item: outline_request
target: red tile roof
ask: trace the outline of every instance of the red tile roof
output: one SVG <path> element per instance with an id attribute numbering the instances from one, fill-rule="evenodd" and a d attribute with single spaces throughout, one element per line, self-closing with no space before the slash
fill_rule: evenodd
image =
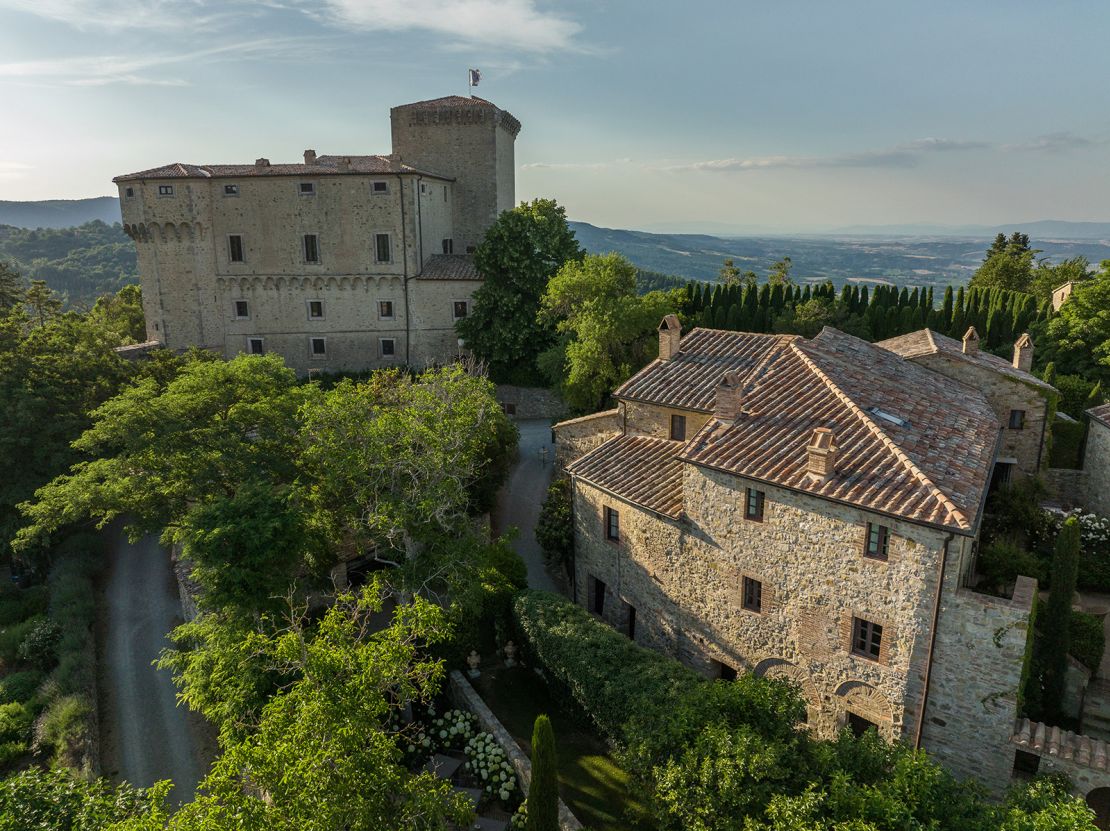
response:
<path id="1" fill-rule="evenodd" d="M 706 412 L 713 411 L 717 383 L 726 371 L 738 371 L 742 373 L 751 369 L 769 353 L 797 337 L 789 335 L 769 335 L 696 328 L 682 339 L 678 355 L 669 361 L 656 360 L 621 385 L 613 394 L 618 399 L 648 402 L 662 406 Z"/>
<path id="2" fill-rule="evenodd" d="M 609 440 L 570 464 L 567 469 L 572 475 L 628 501 L 668 517 L 677 518 L 682 510 L 682 467 L 677 457 L 683 446 L 682 442 L 642 436 L 619 436 Z"/>
<path id="3" fill-rule="evenodd" d="M 1105 426 L 1110 428 L 1110 403 L 1104 404 L 1087 410 L 1086 414 L 1092 419 L 1099 422 Z"/>
<path id="4" fill-rule="evenodd" d="M 459 106 L 478 107 L 500 109 L 490 101 L 477 96 L 467 96 L 452 95 L 400 105 L 392 109 L 434 109 L 444 107 Z"/>
<path id="5" fill-rule="evenodd" d="M 417 174 L 434 177 L 450 181 L 451 178 L 413 167 L 384 155 L 352 156 L 325 155 L 317 157 L 315 164 L 310 165 L 301 163 L 258 165 L 254 164 L 222 165 L 200 165 L 177 163 L 115 177 L 113 182 L 147 179 L 165 179 L 198 178 L 203 179 L 272 176 L 290 176 L 309 177 L 338 175 Z M 350 163 L 344 168 L 339 167 L 342 160 L 346 160 Z"/>
<path id="6" fill-rule="evenodd" d="M 906 359 L 930 354 L 940 354 L 986 368 L 1037 387 L 1045 391 L 1056 391 L 1053 387 L 1030 373 L 1016 368 L 1011 362 L 993 354 L 979 350 L 968 354 L 964 354 L 962 342 L 941 334 L 930 329 L 925 329 L 879 342 L 876 345 L 900 355 Z"/>
<path id="7" fill-rule="evenodd" d="M 741 375 L 743 413 L 730 425 L 712 418 L 679 455 L 685 461 L 854 505 L 861 508 L 964 533 L 974 533 L 994 460 L 1000 427 L 982 393 L 852 336 L 827 327 L 814 340 L 780 339 L 771 353 L 760 350 L 761 364 L 751 363 Z M 839 449 L 835 475 L 822 482 L 807 475 L 807 447 L 815 428 L 831 428 Z"/>
<path id="8" fill-rule="evenodd" d="M 482 279 L 475 266 L 472 255 L 433 255 L 425 264 L 417 279 L 426 280 L 479 280 Z"/>

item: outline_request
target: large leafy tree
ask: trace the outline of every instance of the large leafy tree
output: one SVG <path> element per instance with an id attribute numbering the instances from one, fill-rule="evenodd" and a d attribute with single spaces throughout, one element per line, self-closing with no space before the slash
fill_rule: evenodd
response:
<path id="1" fill-rule="evenodd" d="M 1076 286 L 1071 296 L 1045 327 L 1047 338 L 1043 339 L 1045 358 L 1055 361 L 1057 370 L 1062 375 L 1081 375 L 1110 385 L 1110 260 L 1102 261 L 1100 273 Z"/>
<path id="2" fill-rule="evenodd" d="M 540 301 L 549 280 L 565 262 L 581 258 L 582 252 L 566 220 L 564 209 L 551 199 L 538 199 L 503 213 L 489 229 L 475 254 L 475 264 L 484 281 L 474 296 L 474 308 L 457 325 L 459 335 L 474 354 L 487 363 L 494 380 L 532 383 L 536 375 L 536 358 L 554 341 L 553 328 L 537 319 Z"/>
<path id="3" fill-rule="evenodd" d="M 1008 239 L 1002 233 L 998 234 L 986 254 L 983 262 L 972 277 L 970 283 L 971 287 L 1008 289 L 1014 291 L 1028 292 L 1032 285 L 1036 254 L 1040 252 L 1030 247 L 1029 236 L 1015 231 Z"/>
<path id="4" fill-rule="evenodd" d="M 545 359 L 545 363 L 554 363 L 561 372 L 563 392 L 572 408 L 585 413 L 596 409 L 613 389 L 657 355 L 658 345 L 655 331 L 662 317 L 681 308 L 686 296 L 683 290 L 655 291 L 638 297 L 636 290 L 636 268 L 618 253 L 586 256 L 580 261 L 567 262 L 551 280 L 542 299 L 541 319 L 553 325 L 568 338 L 555 347 L 554 360 Z"/>

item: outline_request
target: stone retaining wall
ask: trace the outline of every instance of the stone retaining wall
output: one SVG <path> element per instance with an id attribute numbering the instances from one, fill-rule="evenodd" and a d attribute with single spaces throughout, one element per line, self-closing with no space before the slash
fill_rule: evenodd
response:
<path id="1" fill-rule="evenodd" d="M 1087 505 L 1088 475 L 1086 470 L 1050 468 L 1044 470 L 1042 476 L 1046 489 L 1046 496 L 1050 501 L 1068 509 Z"/>
<path id="2" fill-rule="evenodd" d="M 564 421 L 554 425 L 552 429 L 555 436 L 555 459 L 557 469 L 562 470 L 567 464 L 600 445 L 610 438 L 623 432 L 622 415 L 620 408 L 614 409 Z"/>
<path id="3" fill-rule="evenodd" d="M 511 417 L 518 419 L 536 419 L 543 418 L 555 420 L 565 417 L 567 410 L 566 404 L 558 394 L 546 388 L 536 388 L 507 385 L 497 385 L 495 392 L 496 399 L 507 411 Z"/>
<path id="4" fill-rule="evenodd" d="M 457 706 L 468 710 L 476 715 L 483 730 L 491 734 L 506 752 L 509 761 L 513 766 L 519 776 L 524 794 L 527 795 L 531 780 L 531 763 L 513 737 L 507 731 L 460 671 L 455 670 L 450 673 L 449 681 L 452 699 Z M 584 827 L 574 816 L 564 802 L 560 798 L 559 805 L 560 828 L 564 831 L 579 831 Z"/>

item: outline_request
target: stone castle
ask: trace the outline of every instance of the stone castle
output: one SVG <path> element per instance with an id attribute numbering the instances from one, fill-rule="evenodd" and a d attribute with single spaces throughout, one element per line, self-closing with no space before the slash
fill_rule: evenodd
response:
<path id="1" fill-rule="evenodd" d="M 1019 692 L 1037 582 L 1020 577 L 1008 599 L 975 592 L 972 581 L 984 505 L 991 489 L 1014 477 L 1036 475 L 1045 460 L 1046 423 L 1056 401 L 1054 389 L 1031 374 L 1033 344 L 1026 335 L 1015 344 L 1012 362 L 980 352 L 974 328 L 959 342 L 926 329 L 874 345 L 827 327 L 814 338 L 696 329 L 683 336 L 678 319 L 669 315 L 659 326 L 659 358 L 615 390 L 616 409 L 555 425 L 556 453 L 571 477 L 575 534 L 574 591 L 576 600 L 641 644 L 658 649 L 712 677 L 731 678 L 742 672 L 794 680 L 807 700 L 809 728 L 826 737 L 847 725 L 926 748 L 955 774 L 980 778 L 997 794 L 1007 786 L 1023 753 L 1045 758 L 1040 770 L 1065 769 L 1084 789 L 1110 784 L 1105 743 L 1059 731 L 1017 721 Z M 1102 769 L 1051 757 L 1074 745 L 1067 758 L 1103 759 Z"/>
<path id="2" fill-rule="evenodd" d="M 480 283 L 471 255 L 499 213 L 514 206 L 514 143 L 521 125 L 511 114 L 480 98 L 453 96 L 394 107 L 391 111 L 392 151 L 389 155 L 321 155 L 306 149 L 302 163 L 278 164 L 261 157 L 253 164 L 219 165 L 172 164 L 114 178 L 120 193 L 124 230 L 136 241 L 148 339 L 175 351 L 198 346 L 230 358 L 240 353 L 278 353 L 301 375 L 322 371 L 353 371 L 396 365 L 423 366 L 456 358 L 463 347 L 455 332 L 455 321 L 469 313 L 473 291 Z"/>

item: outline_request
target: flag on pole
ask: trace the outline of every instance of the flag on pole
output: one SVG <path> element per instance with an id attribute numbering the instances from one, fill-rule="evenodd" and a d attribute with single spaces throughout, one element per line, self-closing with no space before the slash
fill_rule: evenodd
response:
<path id="1" fill-rule="evenodd" d="M 469 69 L 469 87 L 477 87 L 481 79 L 481 74 L 479 69 Z"/>

